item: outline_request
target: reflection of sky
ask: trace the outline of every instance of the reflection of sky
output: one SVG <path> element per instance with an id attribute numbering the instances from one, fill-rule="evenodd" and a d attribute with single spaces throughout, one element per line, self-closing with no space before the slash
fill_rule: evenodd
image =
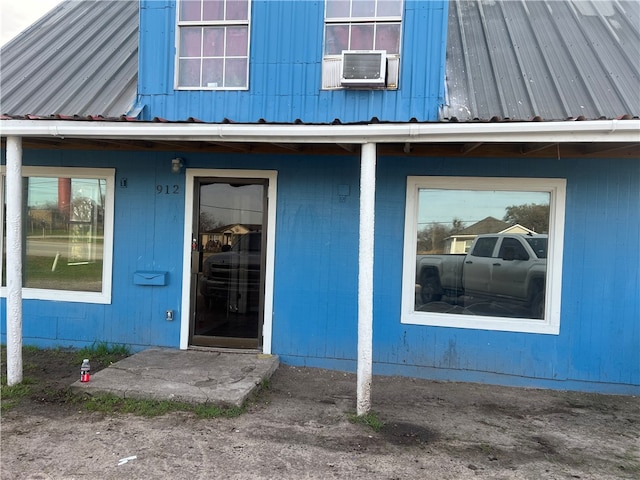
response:
<path id="1" fill-rule="evenodd" d="M 506 212 L 506 207 L 515 205 L 532 204 L 549 204 L 550 196 L 548 192 L 483 191 L 427 189 L 419 189 L 419 211 L 418 218 L 419 228 L 430 223 L 442 223 L 450 225 L 454 218 L 461 219 L 466 228 L 489 216 L 502 220 Z"/>
<path id="2" fill-rule="evenodd" d="M 29 208 L 43 208 L 58 204 L 58 178 L 44 177 L 29 177 L 27 199 Z M 106 180 L 102 179 L 82 179 L 74 178 L 72 181 L 72 199 L 83 197 L 89 198 L 100 204 L 101 200 L 100 189 L 102 188 L 104 196 L 104 188 L 106 185 Z"/>
<path id="3" fill-rule="evenodd" d="M 246 185 L 234 187 L 228 184 L 220 183 L 205 185 L 201 186 L 201 196 L 200 201 L 201 207 L 201 211 L 211 216 L 214 221 L 226 225 L 234 224 L 238 223 L 243 224 L 262 224 L 262 211 L 263 189 L 263 185 Z"/>

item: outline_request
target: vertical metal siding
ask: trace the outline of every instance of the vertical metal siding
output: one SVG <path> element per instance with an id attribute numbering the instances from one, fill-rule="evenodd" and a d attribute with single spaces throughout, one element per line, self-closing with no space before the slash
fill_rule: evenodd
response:
<path id="1" fill-rule="evenodd" d="M 321 90 L 321 75 L 324 10 L 324 1 L 252 0 L 249 89 L 245 91 L 174 91 L 173 86 L 174 70 L 175 2 L 169 0 L 159 1 L 144 0 L 141 5 L 140 88 L 141 100 L 146 106 L 143 116 L 147 120 L 156 116 L 180 121 L 192 116 L 204 121 L 220 122 L 226 118 L 236 122 L 293 122 L 298 119 L 310 123 L 329 123 L 338 118 L 343 123 L 365 121 L 375 117 L 382 121 L 407 121 L 413 118 L 423 121 L 436 121 L 444 91 L 444 58 L 447 10 L 447 0 L 430 1 L 406 0 L 405 9 L 399 91 Z"/>
<path id="2" fill-rule="evenodd" d="M 589 169 L 582 182 L 568 191 L 575 195 L 575 201 L 579 206 L 581 223 L 569 225 L 577 232 L 571 238 L 577 240 L 578 246 L 566 260 L 571 268 L 573 282 L 565 281 L 568 291 L 568 304 L 578 326 L 571 350 L 575 353 L 571 358 L 575 375 L 590 381 L 606 378 L 613 382 L 640 383 L 640 295 L 640 255 L 640 167 L 637 163 L 615 164 L 611 162 L 605 171 L 596 167 Z"/>
<path id="3" fill-rule="evenodd" d="M 295 162 L 288 161 L 281 164 L 279 170 L 276 263 L 276 287 L 274 302 L 274 351 L 294 356 L 324 361 L 335 359 L 355 360 L 357 328 L 357 231 L 358 213 L 358 157 L 319 157 L 310 162 L 301 158 Z M 341 202 L 338 193 L 338 185 L 349 185 L 350 194 Z"/>
<path id="4" fill-rule="evenodd" d="M 138 95 L 146 95 L 154 93 L 173 91 L 174 82 L 175 42 L 175 26 L 176 20 L 173 2 L 166 0 L 140 0 L 139 52 Z M 158 100 L 163 101 L 162 95 Z"/>

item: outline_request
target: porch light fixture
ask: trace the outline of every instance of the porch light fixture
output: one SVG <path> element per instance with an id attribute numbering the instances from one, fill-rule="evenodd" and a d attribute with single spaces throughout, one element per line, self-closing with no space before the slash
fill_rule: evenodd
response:
<path id="1" fill-rule="evenodd" d="M 171 172 L 175 174 L 180 174 L 181 170 L 184 165 L 183 160 L 183 159 L 178 157 L 171 160 Z"/>

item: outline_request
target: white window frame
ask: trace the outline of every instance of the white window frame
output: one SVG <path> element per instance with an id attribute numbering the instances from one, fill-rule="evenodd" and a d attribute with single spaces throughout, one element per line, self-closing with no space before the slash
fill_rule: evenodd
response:
<path id="1" fill-rule="evenodd" d="M 183 248 L 183 268 L 182 273 L 183 283 L 181 307 L 181 312 L 189 312 L 191 304 L 190 286 L 191 278 L 191 246 L 193 235 L 193 218 L 195 206 L 195 178 L 243 178 L 268 179 L 267 204 L 267 220 L 265 262 L 265 280 L 262 352 L 266 354 L 272 353 L 273 319 L 273 297 L 275 277 L 274 271 L 275 255 L 277 196 L 277 190 L 278 170 L 209 169 L 187 168 L 185 172 L 185 204 Z M 190 328 L 190 315 L 183 314 L 180 329 L 180 350 L 189 348 Z"/>
<path id="2" fill-rule="evenodd" d="M 397 17 L 393 16 L 389 17 L 385 16 L 375 17 L 344 17 L 326 18 L 328 0 L 325 0 L 325 16 L 323 26 L 323 42 L 322 79 L 322 89 L 327 90 L 341 90 L 347 88 L 341 82 L 341 75 L 343 59 L 342 53 L 338 54 L 325 54 L 326 34 L 328 24 L 346 24 L 353 25 L 369 23 L 379 24 L 390 23 L 400 23 L 400 31 L 399 48 L 398 53 L 389 53 L 386 55 L 387 63 L 386 69 L 387 79 L 387 83 L 379 88 L 390 90 L 398 89 L 399 64 L 402 48 L 402 41 L 404 10 L 404 0 L 402 0 L 401 15 Z"/>
<path id="3" fill-rule="evenodd" d="M 245 91 L 249 89 L 250 54 L 251 49 L 251 4 L 252 0 L 248 0 L 248 14 L 246 20 L 185 21 L 180 21 L 180 3 L 184 0 L 177 0 L 176 5 L 175 54 L 174 69 L 174 90 L 197 91 Z M 212 26 L 227 27 L 232 26 L 247 26 L 247 69 L 246 73 L 245 86 L 239 87 L 230 87 L 220 86 L 216 87 L 210 86 L 180 86 L 179 82 L 180 68 L 180 33 L 181 27 L 209 27 Z M 227 57 L 226 55 L 221 58 L 236 58 L 234 57 Z M 204 57 L 200 57 L 201 62 Z"/>
<path id="4" fill-rule="evenodd" d="M 23 287 L 22 294 L 24 299 L 48 300 L 66 302 L 105 304 L 111 304 L 112 294 L 113 239 L 115 181 L 115 169 L 60 167 L 39 167 L 27 166 L 22 168 L 22 177 L 74 178 L 72 179 L 86 178 L 92 179 L 97 178 L 106 180 L 105 192 L 104 219 L 103 261 L 102 274 L 102 290 L 98 292 L 90 292 L 69 290 L 43 289 Z M 4 240 L 2 221 L 6 213 L 4 209 L 4 202 L 0 202 L 0 252 L 4 248 L 3 244 Z M 6 166 L 0 166 L 0 176 L 5 177 L 0 184 L 0 199 L 4 198 L 4 187 L 6 180 Z M 7 286 L 0 286 L 0 297 L 7 297 Z M 2 273 L 3 265 L 0 261 L 0 278 Z"/>
<path id="5" fill-rule="evenodd" d="M 430 326 L 548 334 L 559 335 L 560 321 L 566 187 L 566 179 L 550 178 L 467 177 L 446 177 L 408 176 L 407 180 L 401 306 L 401 323 Z M 416 263 L 416 243 L 418 228 L 418 193 L 421 188 L 452 190 L 463 190 L 545 192 L 550 193 L 550 209 L 545 304 L 545 319 L 530 319 L 450 314 L 415 311 Z"/>

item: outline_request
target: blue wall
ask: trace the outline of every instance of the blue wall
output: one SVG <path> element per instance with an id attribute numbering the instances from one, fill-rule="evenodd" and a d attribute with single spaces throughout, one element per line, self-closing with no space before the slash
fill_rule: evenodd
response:
<path id="1" fill-rule="evenodd" d="M 624 385 L 633 384 L 637 393 L 640 389 L 640 163 L 628 160 L 606 161 L 607 169 L 602 168 L 604 160 L 515 160 L 457 159 L 444 162 L 440 159 L 419 159 L 400 162 L 393 159 L 380 159 L 378 171 L 379 181 L 376 232 L 374 355 L 378 372 L 394 373 L 398 365 L 410 365 L 407 370 L 429 378 L 452 379 L 567 388 L 625 390 Z M 403 227 L 406 175 L 522 176 L 567 178 L 566 216 L 560 335 L 543 335 L 402 325 L 398 323 L 402 251 L 397 246 Z"/>
<path id="2" fill-rule="evenodd" d="M 175 2 L 168 0 L 142 0 L 141 5 L 139 60 L 139 103 L 145 106 L 141 118 L 161 117 L 172 120 L 184 120 L 191 117 L 210 122 L 220 122 L 226 118 L 235 122 L 248 123 L 260 121 L 290 123 L 297 119 L 307 123 L 329 123 L 338 118 L 343 123 L 368 121 L 375 117 L 382 121 L 407 121 L 414 118 L 420 121 L 435 121 L 444 97 L 444 62 L 448 4 L 447 0 L 405 0 L 399 89 L 386 91 L 346 90 L 321 91 L 321 68 L 323 44 L 324 1 L 252 0 L 249 89 L 245 91 L 174 91 L 175 19 Z"/>
<path id="3" fill-rule="evenodd" d="M 529 160 L 445 159 L 435 158 L 415 159 L 379 158 L 376 216 L 374 300 L 374 373 L 407 375 L 438 379 L 640 394 L 640 163 L 628 160 L 608 160 L 606 169 L 602 168 L 603 160 Z M 560 335 L 546 335 L 405 325 L 399 323 L 406 182 L 406 175 L 514 176 L 567 177 L 567 194 L 562 309 Z M 287 243 L 286 253 L 290 260 L 279 257 L 274 322 L 274 350 L 284 361 L 292 364 L 354 370 L 356 364 L 357 310 L 355 291 L 357 280 L 357 224 L 350 225 L 324 244 L 314 236 L 333 229 L 337 213 L 319 198 L 305 196 L 303 211 L 310 213 L 296 218 L 296 231 L 305 230 L 316 240 L 313 252 L 300 240 Z M 291 231 L 283 226 L 283 211 L 279 210 L 278 250 Z M 282 275 L 299 269 L 304 265 L 316 291 L 298 275 Z M 313 259 L 318 257 L 333 260 L 312 268 Z M 332 281 L 339 281 L 346 290 L 332 290 Z M 320 179 L 315 171 L 309 178 Z M 351 183 L 357 182 L 354 169 Z M 303 175 L 295 181 L 306 182 Z M 336 264 L 341 268 L 336 278 Z"/>
<path id="4" fill-rule="evenodd" d="M 398 158 L 378 158 L 376 213 L 374 300 L 374 373 L 407 375 L 438 379 L 640 394 L 640 162 L 629 160 L 601 159 L 538 159 Z M 222 154 L 34 151 L 26 150 L 25 164 L 80 166 L 98 165 L 116 168 L 115 240 L 112 306 L 24 300 L 24 344 L 57 345 L 78 345 L 95 341 L 126 343 L 138 348 L 150 345 L 178 346 L 179 334 L 184 202 L 184 195 L 157 195 L 156 184 L 183 184 L 185 177 L 169 174 L 168 159 L 177 154 L 188 159 L 190 168 L 278 169 L 278 202 L 276 226 L 273 350 L 285 363 L 355 371 L 357 344 L 357 271 L 358 257 L 359 157 L 353 156 Z M 560 335 L 546 335 L 406 325 L 400 323 L 400 304 L 403 224 L 407 175 L 526 176 L 567 178 L 566 219 Z M 169 270 L 169 286 L 147 287 L 133 285 L 134 270 Z M 175 322 L 165 322 L 163 313 L 168 307 L 177 311 Z M 338 194 L 347 187 L 350 195 L 342 198 Z M 118 183 L 127 177 L 127 189 Z M 5 299 L 0 299 L 0 308 L 5 311 Z M 7 333 L 3 314 L 2 335 Z"/>
<path id="5" fill-rule="evenodd" d="M 94 342 L 127 343 L 135 350 L 150 345 L 179 346 L 179 321 L 165 322 L 165 310 L 174 309 L 179 319 L 181 296 L 183 242 L 184 202 L 182 195 L 156 195 L 156 185 L 180 184 L 181 194 L 184 190 L 184 177 L 170 174 L 167 154 L 88 151 L 60 151 L 24 150 L 23 165 L 116 168 L 112 303 L 108 305 L 34 300 L 23 300 L 23 335 L 25 344 L 48 346 L 89 345 Z M 160 270 L 169 272 L 167 287 L 133 285 L 134 272 L 141 270 Z M 6 341 L 6 315 L 2 314 L 2 341 Z M 5 312 L 5 298 L 0 303 L 1 311 Z M 120 186 L 125 178 L 127 187 Z"/>

